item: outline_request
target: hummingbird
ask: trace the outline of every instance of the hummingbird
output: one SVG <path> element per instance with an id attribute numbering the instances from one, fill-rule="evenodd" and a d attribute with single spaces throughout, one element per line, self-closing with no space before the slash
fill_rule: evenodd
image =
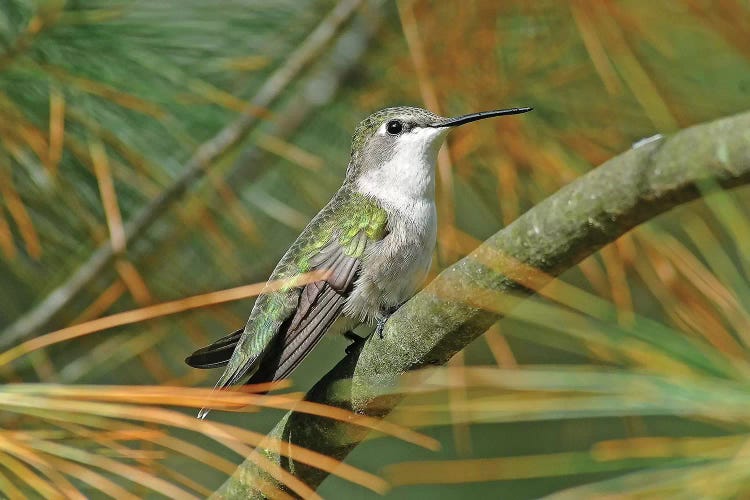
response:
<path id="1" fill-rule="evenodd" d="M 373 113 L 355 128 L 350 157 L 343 184 L 328 203 L 309 223 L 277 264 L 268 281 L 284 283 L 281 287 L 266 287 L 256 300 L 245 326 L 190 355 L 185 362 L 195 368 L 226 367 L 214 389 L 280 380 L 287 378 L 328 331 L 358 338 L 350 329 L 362 323 L 376 324 L 375 331 L 381 337 L 386 320 L 398 307 L 415 294 L 426 277 L 436 243 L 437 217 L 435 198 L 435 168 L 438 152 L 448 132 L 458 126 L 486 118 L 524 113 L 533 109 L 526 107 L 488 111 L 447 118 L 417 107 L 391 107 Z M 322 279 L 301 285 L 296 282 L 299 275 L 321 270 Z M 210 409 L 203 408 L 197 418 L 204 418 Z"/>

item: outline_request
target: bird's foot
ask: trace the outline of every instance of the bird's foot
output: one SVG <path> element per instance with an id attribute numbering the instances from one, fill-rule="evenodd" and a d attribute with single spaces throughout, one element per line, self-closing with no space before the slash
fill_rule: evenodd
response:
<path id="1" fill-rule="evenodd" d="M 352 342 L 346 347 L 345 352 L 348 356 L 349 355 L 356 351 L 360 349 L 366 340 L 367 339 L 356 334 L 352 331 L 348 331 L 343 334 L 345 338 L 346 338 Z"/>
<path id="2" fill-rule="evenodd" d="M 383 332 L 387 321 L 401 306 L 403 304 L 398 304 L 400 305 L 393 306 L 385 310 L 380 312 L 376 317 L 376 327 L 375 332 L 381 340 L 384 338 Z"/>
<path id="3" fill-rule="evenodd" d="M 384 339 L 383 332 L 388 316 L 381 315 L 383 316 L 377 316 L 376 321 L 377 321 L 376 326 L 375 332 L 377 336 L 381 339 Z"/>

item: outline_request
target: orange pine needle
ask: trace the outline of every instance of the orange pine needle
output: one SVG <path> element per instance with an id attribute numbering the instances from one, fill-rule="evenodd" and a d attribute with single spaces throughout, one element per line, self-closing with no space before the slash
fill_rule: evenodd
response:
<path id="1" fill-rule="evenodd" d="M 601 33 L 607 36 L 607 43 L 610 48 L 612 57 L 620 70 L 620 74 L 645 113 L 658 131 L 671 131 L 677 129 L 677 123 L 662 95 L 632 49 L 616 20 L 617 10 L 609 7 L 609 3 L 591 3 L 590 5 L 595 8 L 601 6 L 604 11 L 596 14 L 596 24 L 602 28 Z"/>
<path id="2" fill-rule="evenodd" d="M 119 275 L 130 293 L 139 305 L 145 305 L 152 302 L 153 298 L 145 281 L 137 269 L 130 260 L 123 259 L 118 259 L 115 263 L 115 267 Z"/>
<path id="3" fill-rule="evenodd" d="M 495 323 L 483 336 L 483 337 L 498 366 L 504 368 L 517 368 L 518 364 L 511 348 L 506 339 L 502 334 L 499 324 Z"/>
<path id="4" fill-rule="evenodd" d="M 158 105 L 95 80 L 69 73 L 65 68 L 48 64 L 40 64 L 39 67 L 49 74 L 87 93 L 105 98 L 125 108 L 131 109 L 158 119 L 164 118 L 168 114 Z"/>
<path id="5" fill-rule="evenodd" d="M 463 351 L 459 351 L 449 362 L 448 367 L 448 376 L 451 380 L 450 387 L 448 393 L 448 405 L 452 423 L 453 439 L 456 447 L 456 451 L 459 456 L 469 456 L 472 450 L 471 443 L 471 436 L 470 432 L 471 428 L 465 415 L 465 410 L 467 399 L 467 394 L 465 376 L 465 365 Z"/>
<path id="6" fill-rule="evenodd" d="M 267 284 L 261 283 L 254 284 L 185 298 L 132 310 L 96 319 L 59 330 L 31 339 L 0 354 L 0 366 L 7 364 L 21 356 L 38 349 L 107 329 L 139 322 L 182 312 L 189 310 L 252 297 L 261 293 Z M 314 272 L 300 275 L 296 278 L 296 284 L 300 285 L 324 279 L 327 274 L 323 272 Z M 275 280 L 268 283 L 269 291 L 278 289 L 288 285 L 288 280 Z"/>
<path id="7" fill-rule="evenodd" d="M 598 34 L 596 28 L 596 23 L 592 21 L 589 15 L 589 6 L 584 2 L 571 2 L 570 7 L 572 16 L 583 41 L 584 45 L 595 68 L 609 94 L 619 94 L 623 91 L 619 78 L 608 57 L 606 51 Z"/>
<path id="8" fill-rule="evenodd" d="M 92 163 L 99 188 L 101 198 L 110 235 L 111 245 L 115 254 L 121 253 L 125 250 L 126 242 L 126 238 L 122 218 L 120 211 L 116 192 L 109 165 L 108 157 L 105 149 L 99 140 L 91 140 L 89 143 L 89 150 Z"/>
<path id="9" fill-rule="evenodd" d="M 243 203 L 239 199 L 232 189 L 222 177 L 213 174 L 214 170 L 208 170 L 208 177 L 230 211 L 231 214 L 236 224 L 249 239 L 252 243 L 259 244 L 261 241 L 257 226 L 252 216 L 247 210 Z"/>
<path id="10" fill-rule="evenodd" d="M 42 498 L 52 498 L 60 496 L 60 492 L 53 488 L 49 483 L 41 477 L 23 462 L 8 454 L 4 453 L 0 453 L 0 466 L 10 471 L 20 480 L 41 495 Z"/>
<path id="11" fill-rule="evenodd" d="M 13 260 L 17 254 L 17 250 L 15 246 L 11 230 L 1 206 L 0 207 L 0 246 L 7 260 Z"/>
<path id="12" fill-rule="evenodd" d="M 54 485 L 66 498 L 77 499 L 83 499 L 85 498 L 78 489 L 73 486 L 56 468 L 52 467 L 47 459 L 28 447 L 28 443 L 14 441 L 7 436 L 0 438 L 0 447 L 3 451 L 13 455 L 18 459 L 31 466 L 50 479 Z"/>
<path id="13" fill-rule="evenodd" d="M 616 245 L 612 244 L 603 247 L 600 252 L 609 281 L 612 300 L 616 306 L 618 323 L 626 327 L 632 326 L 634 320 L 632 300 L 626 274 Z"/>
<path id="14" fill-rule="evenodd" d="M 75 324 L 85 322 L 98 317 L 109 309 L 125 292 L 127 288 L 121 279 L 118 279 L 97 296 L 95 300 L 84 309 L 71 323 Z"/>
<path id="15" fill-rule="evenodd" d="M 55 458 L 51 458 L 50 461 L 57 469 L 66 474 L 77 479 L 106 494 L 113 498 L 128 500 L 139 500 L 139 497 L 131 493 L 121 486 L 89 467 L 82 466 L 70 461 Z"/>
<path id="16" fill-rule="evenodd" d="M 22 200 L 14 187 L 11 173 L 3 169 L 0 169 L 0 192 L 5 202 L 6 207 L 15 221 L 28 253 L 32 258 L 37 259 L 41 258 L 42 249 L 38 234 Z"/>
<path id="17" fill-rule="evenodd" d="M 62 157 L 65 131 L 65 100 L 63 94 L 55 87 L 50 87 L 49 134 L 49 146 L 47 158 L 47 167 L 51 175 L 56 176 L 59 163 Z"/>
<path id="18" fill-rule="evenodd" d="M 387 483 L 378 477 L 322 454 L 248 430 L 224 424 L 201 420 L 174 411 L 151 407 L 137 407 L 119 404 L 63 400 L 51 398 L 36 397 L 6 392 L 4 401 L 8 411 L 24 411 L 27 407 L 34 412 L 47 411 L 52 416 L 61 412 L 87 413 L 98 416 L 154 423 L 203 433 L 247 457 L 279 478 L 291 486 L 295 478 L 281 468 L 277 469 L 275 465 L 269 469 L 269 462 L 260 454 L 250 453 L 246 446 L 237 449 L 235 445 L 261 446 L 271 451 L 285 456 L 293 455 L 296 461 L 310 465 L 377 492 L 385 492 L 388 488 Z"/>
<path id="19" fill-rule="evenodd" d="M 216 408 L 241 408 L 245 411 L 262 407 L 296 411 L 304 413 L 333 419 L 374 430 L 432 450 L 439 450 L 439 444 L 435 439 L 380 419 L 354 413 L 344 409 L 302 400 L 300 395 L 293 394 L 273 395 L 252 394 L 290 385 L 287 380 L 278 382 L 245 386 L 236 391 L 215 391 L 211 389 L 157 386 L 123 386 L 47 385 L 43 384 L 6 386 L 10 393 L 31 394 L 68 400 L 111 402 L 144 405 L 159 405 L 193 407 L 198 408 L 208 404 Z"/>
<path id="20" fill-rule="evenodd" d="M 324 164 L 323 160 L 318 156 L 307 151 L 278 137 L 267 134 L 261 134 L 255 142 L 258 146 L 305 169 L 317 172 L 323 168 Z"/>
<path id="21" fill-rule="evenodd" d="M 98 454 L 91 453 L 80 448 L 75 448 L 51 441 L 37 441 L 32 444 L 37 449 L 46 453 L 82 463 L 88 466 L 96 467 L 124 478 L 134 483 L 143 485 L 169 498 L 182 499 L 197 499 L 194 495 L 159 477 L 144 470 Z"/>

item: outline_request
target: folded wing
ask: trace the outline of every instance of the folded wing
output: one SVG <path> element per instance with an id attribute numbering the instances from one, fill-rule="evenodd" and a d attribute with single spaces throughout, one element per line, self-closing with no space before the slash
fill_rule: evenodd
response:
<path id="1" fill-rule="evenodd" d="M 387 214 L 378 204 L 360 194 L 342 188 L 326 207 L 312 220 L 282 259 L 272 274 L 270 280 L 289 280 L 287 286 L 262 293 L 258 298 L 245 327 L 197 351 L 185 360 L 190 365 L 198 368 L 227 367 L 215 386 L 219 389 L 242 383 L 257 383 L 278 380 L 289 375 L 317 343 L 341 314 L 346 300 L 356 280 L 368 247 L 387 235 Z M 326 272 L 326 279 L 300 286 L 294 286 L 295 275 L 313 271 Z M 208 411 L 204 409 L 198 414 L 202 419 Z"/>

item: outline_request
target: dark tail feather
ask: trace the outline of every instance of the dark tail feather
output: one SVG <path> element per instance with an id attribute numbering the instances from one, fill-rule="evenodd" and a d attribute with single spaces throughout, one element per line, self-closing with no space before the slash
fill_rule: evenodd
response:
<path id="1" fill-rule="evenodd" d="M 205 347 L 197 350 L 184 360 L 191 367 L 204 369 L 222 367 L 227 364 L 244 330 L 243 327 Z"/>
<path id="2" fill-rule="evenodd" d="M 287 330 L 279 341 L 280 345 L 264 358 L 258 370 L 245 384 L 252 384 L 271 382 L 286 378 L 298 365 L 321 339 L 331 325 L 339 315 L 343 306 L 343 297 L 327 284 L 318 298 L 310 314 L 305 317 L 294 330 Z"/>

